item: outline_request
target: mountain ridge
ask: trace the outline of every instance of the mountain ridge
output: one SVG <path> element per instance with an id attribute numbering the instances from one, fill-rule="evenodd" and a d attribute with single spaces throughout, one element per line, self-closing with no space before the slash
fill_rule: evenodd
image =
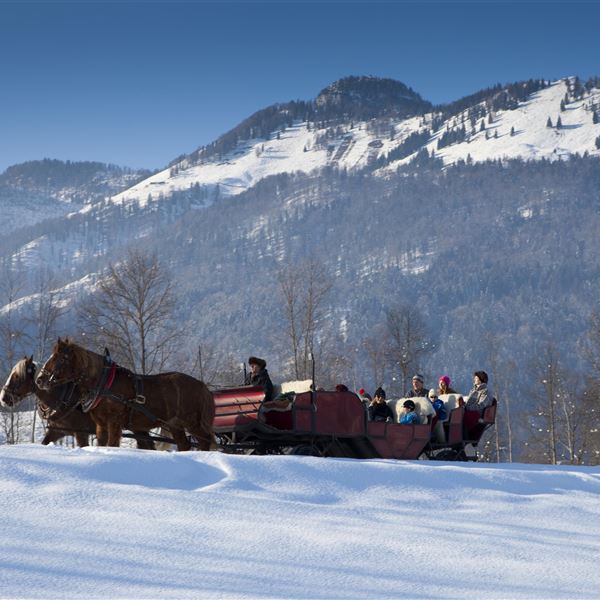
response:
<path id="1" fill-rule="evenodd" d="M 578 153 L 600 154 L 596 144 L 600 129 L 594 122 L 594 113 L 600 114 L 600 87 L 576 85 L 577 78 L 566 78 L 549 84 L 538 79 L 485 90 L 470 97 L 475 103 L 467 107 L 461 101 L 424 113 L 418 110 L 414 116 L 395 118 L 387 114 L 382 118 L 359 121 L 347 118 L 331 123 L 313 121 L 308 115 L 311 109 L 306 103 L 298 102 L 270 107 L 243 122 L 243 126 L 217 139 L 211 152 L 196 151 L 137 185 L 114 197 L 114 202 L 135 201 L 142 204 L 194 186 L 200 186 L 206 204 L 223 195 L 236 195 L 266 176 L 297 170 L 307 172 L 330 167 L 354 171 L 382 169 L 380 175 L 385 176 L 387 170 L 400 168 L 416 159 L 421 151 L 436 156 L 446 165 L 468 160 L 561 158 Z M 264 113 L 268 116 L 263 123 L 280 127 L 266 132 L 252 118 Z M 556 127 L 558 116 L 562 116 L 562 127 Z M 547 127 L 547 118 L 552 119 L 553 127 Z"/>

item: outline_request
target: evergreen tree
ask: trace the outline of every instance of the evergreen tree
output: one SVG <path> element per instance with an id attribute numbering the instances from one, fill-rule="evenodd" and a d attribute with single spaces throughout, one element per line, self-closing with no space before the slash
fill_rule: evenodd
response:
<path id="1" fill-rule="evenodd" d="M 550 117 L 548 117 L 546 125 L 547 127 L 552 128 L 553 126 L 552 122 Z"/>
<path id="2" fill-rule="evenodd" d="M 561 100 L 560 107 L 560 111 L 563 112 L 565 111 L 565 104 L 564 100 Z"/>
<path id="3" fill-rule="evenodd" d="M 515 136 L 515 131 L 514 126 L 512 126 L 510 132 L 510 136 L 513 137 Z"/>
<path id="4" fill-rule="evenodd" d="M 483 118 L 480 125 L 480 131 L 485 131 L 486 127 L 485 126 L 485 122 Z"/>
<path id="5" fill-rule="evenodd" d="M 600 136 L 598 136 L 595 141 L 596 148 L 599 149 L 600 149 Z"/>
<path id="6" fill-rule="evenodd" d="M 559 115 L 556 126 L 557 129 L 561 129 L 562 127 L 562 121 L 560 116 Z"/>
<path id="7" fill-rule="evenodd" d="M 593 124 L 597 124 L 600 122 L 600 118 L 598 114 L 598 112 L 594 111 L 593 114 Z"/>

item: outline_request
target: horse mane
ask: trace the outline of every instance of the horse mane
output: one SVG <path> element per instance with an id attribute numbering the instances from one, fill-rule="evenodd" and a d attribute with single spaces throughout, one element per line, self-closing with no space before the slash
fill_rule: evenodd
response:
<path id="1" fill-rule="evenodd" d="M 11 372 L 11 376 L 14 373 L 19 379 L 24 380 L 27 378 L 27 372 L 26 367 L 28 359 L 25 357 L 17 362 L 17 363 L 13 368 Z M 38 364 L 34 361 L 32 363 L 36 373 L 38 369 Z"/>
<path id="2" fill-rule="evenodd" d="M 92 375 L 97 374 L 102 368 L 104 360 L 103 356 L 92 351 L 88 350 L 69 340 L 63 341 L 72 352 L 78 369 L 83 372 L 87 372 Z M 58 343 L 55 347 L 54 351 L 58 350 Z"/>
<path id="3" fill-rule="evenodd" d="M 86 349 L 73 343 L 71 345 L 78 365 L 80 365 L 82 370 L 93 374 L 99 370 L 101 370 L 104 362 L 103 356 L 92 351 Z"/>
<path id="4" fill-rule="evenodd" d="M 18 378 L 22 380 L 26 378 L 26 369 L 27 359 L 23 357 L 13 368 L 12 373 L 14 373 Z"/>

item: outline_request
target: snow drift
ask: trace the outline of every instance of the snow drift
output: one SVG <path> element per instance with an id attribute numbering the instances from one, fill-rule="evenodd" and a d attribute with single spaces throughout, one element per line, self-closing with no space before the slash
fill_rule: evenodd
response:
<path id="1" fill-rule="evenodd" d="M 13 598 L 144 597 L 274 598 L 453 597 L 596 597 L 600 580 L 596 562 L 600 549 L 600 468 L 465 464 L 275 456 L 256 457 L 206 453 L 173 453 L 115 449 L 20 446 L 0 446 L 0 496 L 4 510 L 0 556 L 0 596 Z"/>

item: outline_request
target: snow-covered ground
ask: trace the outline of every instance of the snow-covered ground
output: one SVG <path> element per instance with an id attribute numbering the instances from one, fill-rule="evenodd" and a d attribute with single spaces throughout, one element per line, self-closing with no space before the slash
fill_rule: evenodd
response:
<path id="1" fill-rule="evenodd" d="M 3 511 L 0 551 L 0 597 L 5 598 L 444 598 L 474 597 L 499 598 L 595 598 L 600 588 L 600 468 L 464 464 L 278 456 L 256 457 L 194 452 L 186 453 L 151 452 L 128 449 L 77 449 L 21 445 L 0 447 L 0 500 Z"/>

